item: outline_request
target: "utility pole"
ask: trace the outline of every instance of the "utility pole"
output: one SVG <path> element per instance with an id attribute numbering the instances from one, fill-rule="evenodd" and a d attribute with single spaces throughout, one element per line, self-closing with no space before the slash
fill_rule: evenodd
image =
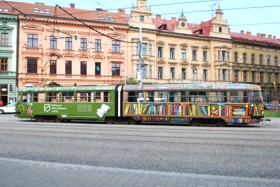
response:
<path id="1" fill-rule="evenodd" d="M 139 71 L 137 73 L 137 78 L 139 82 L 139 86 L 140 84 L 142 87 L 143 83 L 143 75 L 142 68 L 143 64 L 142 59 L 142 27 L 139 27 Z"/>

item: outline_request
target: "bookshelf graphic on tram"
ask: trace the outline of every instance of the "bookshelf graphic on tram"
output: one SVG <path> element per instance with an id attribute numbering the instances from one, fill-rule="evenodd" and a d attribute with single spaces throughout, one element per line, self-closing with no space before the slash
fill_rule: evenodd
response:
<path id="1" fill-rule="evenodd" d="M 122 122 L 126 122 L 132 124 L 144 122 L 179 122 L 193 125 L 208 124 L 214 124 L 220 126 L 231 124 L 240 124 L 259 123 L 263 117 L 264 106 L 263 106 L 260 86 L 248 84 L 237 84 L 233 83 L 225 84 L 208 84 L 164 84 L 142 85 L 82 86 L 60 87 L 43 87 L 23 88 L 19 90 L 19 101 L 17 105 L 17 116 L 21 118 L 31 118 L 37 121 L 56 121 L 87 120 L 104 120 L 107 124 Z"/>

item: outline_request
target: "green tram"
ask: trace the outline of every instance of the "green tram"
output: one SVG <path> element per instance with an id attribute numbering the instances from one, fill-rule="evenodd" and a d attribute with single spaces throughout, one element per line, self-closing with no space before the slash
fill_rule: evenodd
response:
<path id="1" fill-rule="evenodd" d="M 141 85 L 109 85 L 56 87 L 28 87 L 19 89 L 19 99 L 16 109 L 18 118 L 29 118 L 34 119 L 39 122 L 48 121 L 54 121 L 58 122 L 76 120 L 102 120 L 109 124 L 124 122 L 131 124 L 143 122 L 152 122 L 156 121 L 165 122 L 175 122 L 190 123 L 191 125 L 210 124 L 215 124 L 221 126 L 229 124 L 240 124 L 259 123 L 263 117 L 264 108 L 260 86 L 248 84 L 237 84 L 233 83 L 225 84 L 209 84 L 205 83 L 197 84 L 163 84 Z"/>

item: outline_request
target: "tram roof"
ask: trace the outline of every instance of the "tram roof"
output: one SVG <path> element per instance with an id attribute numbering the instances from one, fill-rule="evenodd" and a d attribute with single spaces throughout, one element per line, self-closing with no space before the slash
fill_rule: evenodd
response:
<path id="1" fill-rule="evenodd" d="M 257 85 L 250 84 L 234 83 L 190 83 L 186 84 L 161 84 L 141 85 L 126 85 L 124 86 L 124 90 L 129 91 L 136 90 L 134 91 L 141 90 L 155 90 L 153 91 L 160 90 L 261 90 L 261 87 Z"/>
<path id="2" fill-rule="evenodd" d="M 21 88 L 20 87 L 19 92 L 47 92 L 45 91 L 54 92 L 65 92 L 70 91 L 68 92 L 79 91 L 102 91 L 102 90 L 106 91 L 115 90 L 116 86 L 112 85 L 94 85 L 96 86 L 91 85 L 87 85 L 85 86 L 67 86 L 63 87 L 59 86 L 55 87 L 27 87 Z"/>

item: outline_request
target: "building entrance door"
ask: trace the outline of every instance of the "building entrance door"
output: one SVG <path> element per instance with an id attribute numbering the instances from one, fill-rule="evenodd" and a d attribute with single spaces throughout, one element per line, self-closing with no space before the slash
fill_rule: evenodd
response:
<path id="1" fill-rule="evenodd" d="M 7 95 L 8 91 L 7 85 L 0 85 L 0 102 L 1 100 L 4 104 L 5 105 L 9 104 L 8 103 L 8 93 Z"/>

